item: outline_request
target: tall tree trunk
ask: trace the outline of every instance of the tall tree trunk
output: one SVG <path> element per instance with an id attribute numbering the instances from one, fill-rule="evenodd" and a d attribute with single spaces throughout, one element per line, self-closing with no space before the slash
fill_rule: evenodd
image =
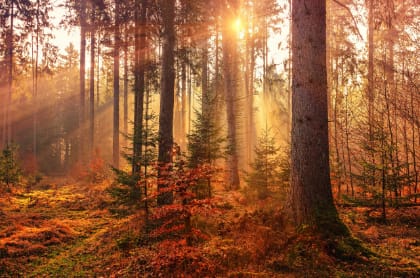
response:
<path id="1" fill-rule="evenodd" d="M 201 104 L 202 114 L 206 117 L 211 116 L 209 115 L 210 109 L 210 97 L 208 87 L 208 43 L 207 38 L 202 49 L 202 78 L 201 82 L 202 90 L 202 100 Z"/>
<path id="2" fill-rule="evenodd" d="M 345 98 L 345 139 L 346 143 L 347 157 L 349 172 L 350 181 L 351 193 L 353 197 L 354 195 L 353 175 L 352 173 L 352 163 L 350 147 L 349 138 L 350 138 L 349 125 L 348 99 L 348 95 L 346 95 Z"/>
<path id="3" fill-rule="evenodd" d="M 288 119 L 287 124 L 287 142 L 290 143 L 291 141 L 291 130 L 292 108 L 292 23 L 293 25 L 292 18 L 292 5 L 291 1 L 293 0 L 288 0 L 289 2 L 289 26 L 288 47 L 288 85 L 287 106 Z"/>
<path id="4" fill-rule="evenodd" d="M 140 170 L 140 159 L 142 151 L 142 131 L 144 103 L 145 81 L 145 62 L 146 40 L 147 32 L 146 34 L 147 12 L 147 0 L 143 0 L 140 7 L 140 1 L 136 0 L 135 25 L 135 61 L 134 70 L 135 78 L 134 91 L 135 95 L 134 112 L 134 129 L 133 146 L 132 169 L 132 175 L 139 174 Z"/>
<path id="5" fill-rule="evenodd" d="M 225 13 L 223 19 L 224 20 L 222 29 L 223 35 L 222 34 L 223 54 L 223 69 L 225 84 L 226 110 L 227 114 L 228 134 L 228 145 L 229 151 L 227 159 L 228 159 L 228 189 L 235 190 L 240 187 L 240 183 L 238 165 L 238 146 L 236 128 L 236 114 L 235 103 L 238 94 L 237 81 L 237 74 L 238 70 L 237 65 L 236 40 L 237 35 L 234 31 L 231 25 L 235 18 L 234 11 L 239 7 L 239 1 L 233 0 L 229 2 L 229 7 Z"/>
<path id="6" fill-rule="evenodd" d="M 13 79 L 13 59 L 14 45 L 13 41 L 14 37 L 14 1 L 10 1 L 10 25 L 9 34 L 7 42 L 8 46 L 7 45 L 8 55 L 8 91 L 6 99 L 6 104 L 5 127 L 6 125 L 5 140 L 8 146 L 12 141 L 12 130 L 11 107 Z"/>
<path id="7" fill-rule="evenodd" d="M 89 91 L 90 89 L 89 102 L 90 106 L 89 111 L 89 125 L 90 123 L 89 132 L 89 155 L 91 159 L 94 151 L 94 139 L 95 129 L 94 131 L 95 125 L 94 121 L 95 119 L 95 40 L 94 19 L 94 11 L 93 13 L 90 30 L 90 47 L 91 45 L 90 54 L 90 82 Z"/>
<path id="8" fill-rule="evenodd" d="M 100 30 L 98 30 L 97 41 L 98 39 L 97 50 L 97 67 L 96 71 L 97 76 L 96 91 L 96 109 L 98 109 L 99 108 L 100 100 L 100 61 L 101 50 L 100 45 L 101 40 L 100 35 Z"/>
<path id="9" fill-rule="evenodd" d="M 327 79 L 326 64 L 326 13 L 325 0 L 304 1 L 300 0 L 292 0 L 292 13 L 293 55 L 292 60 L 293 64 L 292 127 L 291 179 L 290 204 L 292 208 L 292 214 L 297 226 L 308 225 L 323 233 L 331 233 L 335 235 L 348 235 L 348 231 L 338 217 L 337 211 L 334 205 L 331 188 L 329 162 L 328 123 Z"/>
<path id="10" fill-rule="evenodd" d="M 255 138 L 256 134 L 255 130 L 254 113 L 254 80 L 255 58 L 255 50 L 254 25 L 251 21 L 251 27 L 247 27 L 245 35 L 246 44 L 245 53 L 245 70 L 244 74 L 245 80 L 246 102 L 247 106 L 246 119 L 246 134 L 247 156 L 247 163 L 248 165 L 253 161 L 255 144 Z M 251 29 L 250 34 L 248 29 Z"/>
<path id="11" fill-rule="evenodd" d="M 176 38 L 175 31 L 175 0 L 160 0 L 162 10 L 163 32 L 162 64 L 161 79 L 161 95 L 159 119 L 159 142 L 158 161 L 161 167 L 167 167 L 167 164 L 171 162 L 172 158 L 173 136 L 173 123 L 174 101 L 175 72 L 174 68 L 175 50 L 175 42 Z M 166 192 L 158 196 L 158 205 L 171 204 L 173 201 L 173 196 L 172 192 Z M 159 178 L 164 181 L 167 171 L 159 171 Z M 158 191 L 168 186 L 165 182 L 158 184 Z"/>
<path id="12" fill-rule="evenodd" d="M 85 154 L 84 153 L 84 133 L 85 111 L 85 70 L 86 48 L 86 19 L 85 21 L 86 13 L 86 0 L 81 0 L 80 7 L 80 67 L 80 72 L 79 78 L 80 86 L 79 93 L 80 91 L 79 110 L 79 125 L 78 129 L 79 137 L 79 144 L 78 148 L 79 152 L 79 160 L 83 162 Z"/>
<path id="13" fill-rule="evenodd" d="M 368 137 L 371 150 L 373 150 L 374 140 L 374 132 L 373 128 L 374 122 L 374 110 L 373 106 L 374 98 L 374 52 L 375 48 L 374 43 L 374 0 L 368 0 L 368 62 L 368 86 L 367 90 L 368 112 L 368 127 L 369 133 Z M 371 177 L 371 186 L 374 187 L 376 182 L 375 179 L 375 170 L 372 170 Z M 370 151 L 371 164 L 375 164 L 375 156 L 374 152 Z"/>
<path id="14" fill-rule="evenodd" d="M 120 44 L 119 21 L 119 1 L 115 0 L 115 15 L 114 38 L 114 65 L 113 72 L 114 78 L 113 83 L 114 93 L 113 97 L 114 101 L 113 124 L 113 165 L 115 168 L 119 168 L 119 158 L 120 154 L 119 137 L 119 111 L 120 113 L 119 104 L 119 96 L 120 92 L 119 83 L 120 76 L 119 65 L 119 52 Z"/>
<path id="15" fill-rule="evenodd" d="M 38 107 L 38 77 L 39 50 L 39 35 L 40 29 L 39 24 L 40 26 L 39 17 L 40 4 L 39 0 L 37 0 L 36 5 L 37 3 L 36 16 L 36 51 L 35 58 L 34 81 L 34 89 L 33 96 L 34 102 L 33 125 L 33 153 L 34 163 L 33 167 L 37 165 L 37 133 L 38 133 L 37 129 Z"/>
<path id="16" fill-rule="evenodd" d="M 188 110 L 187 103 L 187 66 L 185 62 L 183 62 L 181 66 L 181 133 L 183 137 L 187 134 L 187 108 Z M 181 143 L 181 148 L 185 149 L 186 147 L 186 138 L 182 138 Z"/>
<path id="17" fill-rule="evenodd" d="M 123 128 L 125 137 L 127 137 L 128 133 L 128 31 L 128 25 L 126 21 L 124 30 L 125 34 L 124 41 L 124 78 L 123 76 L 124 82 L 124 95 L 123 102 L 124 109 L 123 124 Z M 126 144 L 126 139 L 125 141 L 125 146 Z"/>
<path id="18" fill-rule="evenodd" d="M 415 101 L 415 91 L 412 87 L 410 90 L 410 100 L 411 120 L 412 124 L 411 126 L 412 132 L 411 137 L 412 151 L 414 179 L 414 203 L 417 203 L 417 194 L 419 179 L 419 173 L 417 157 L 416 135 L 416 128 L 415 121 L 416 117 L 415 106 L 416 108 Z M 420 140 L 419 138 L 420 136 L 417 136 L 417 140 Z"/>

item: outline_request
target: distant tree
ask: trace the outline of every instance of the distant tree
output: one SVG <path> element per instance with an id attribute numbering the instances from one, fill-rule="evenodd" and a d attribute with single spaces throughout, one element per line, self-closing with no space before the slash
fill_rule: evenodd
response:
<path id="1" fill-rule="evenodd" d="M 73 81 L 78 79 L 78 70 L 79 54 L 71 42 L 65 49 L 65 54 L 60 56 L 60 70 L 64 73 L 57 76 L 58 80 L 57 80 L 63 92 L 63 95 L 59 106 L 60 110 L 60 114 L 64 143 L 64 169 L 69 171 L 70 167 L 78 160 L 77 154 L 74 151 L 78 144 L 75 132 L 78 126 L 78 111 L 77 109 L 78 105 L 77 98 L 78 100 L 77 90 L 78 82 Z"/>
<path id="2" fill-rule="evenodd" d="M 0 58 L 3 58 L 4 67 L 0 76 L 3 80 L 4 84 L 2 103 L 3 103 L 3 119 L 2 123 L 3 127 L 2 142 L 3 146 L 11 144 L 13 139 L 12 128 L 13 122 L 12 107 L 13 83 L 15 76 L 15 62 L 19 57 L 17 49 L 19 49 L 17 43 L 23 44 L 24 40 L 29 32 L 32 13 L 32 4 L 30 1 L 18 0 L 8 0 L 6 1 L 2 1 L 0 12 L 0 23 L 2 23 L 0 29 L 0 42 L 5 45 L 0 48 L 3 51 L 0 54 Z"/>
<path id="3" fill-rule="evenodd" d="M 33 145 L 32 149 L 35 162 L 33 163 L 37 164 L 37 148 L 38 132 L 37 128 L 38 124 L 38 90 L 39 68 L 40 47 L 43 43 L 45 46 L 45 29 L 51 28 L 51 24 L 49 21 L 49 13 L 52 9 L 52 5 L 50 0 L 43 0 L 45 1 L 36 0 L 33 9 L 34 19 L 31 25 L 32 25 L 34 35 L 32 37 L 31 43 L 32 45 L 32 55 L 33 81 L 32 79 L 33 93 L 32 91 L 34 108 L 33 115 Z M 35 58 L 34 55 L 34 51 L 35 49 Z M 35 35 L 35 43 L 34 41 L 34 37 Z M 34 43 L 36 48 L 34 49 Z"/>

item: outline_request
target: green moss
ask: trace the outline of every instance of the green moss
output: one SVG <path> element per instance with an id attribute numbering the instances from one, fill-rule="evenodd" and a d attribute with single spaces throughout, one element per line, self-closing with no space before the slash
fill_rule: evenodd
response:
<path id="1" fill-rule="evenodd" d="M 340 238 L 334 238 L 327 241 L 326 248 L 327 253 L 332 256 L 340 260 L 345 261 L 353 262 L 355 261 L 359 261 L 363 258 L 369 257 L 373 257 L 376 255 L 367 248 L 357 239 L 351 236 L 348 236 Z"/>

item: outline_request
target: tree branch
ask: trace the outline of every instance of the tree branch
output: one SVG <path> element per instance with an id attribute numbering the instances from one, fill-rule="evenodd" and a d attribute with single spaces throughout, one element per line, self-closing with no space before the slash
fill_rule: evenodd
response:
<path id="1" fill-rule="evenodd" d="M 333 2 L 334 2 L 340 6 L 347 10 L 351 17 L 354 23 L 354 25 L 358 35 L 359 35 L 360 39 L 363 40 L 363 36 L 361 34 L 359 29 L 357 25 L 357 22 L 354 17 L 349 7 L 348 7 L 344 4 L 340 2 L 337 0 L 333 0 Z"/>

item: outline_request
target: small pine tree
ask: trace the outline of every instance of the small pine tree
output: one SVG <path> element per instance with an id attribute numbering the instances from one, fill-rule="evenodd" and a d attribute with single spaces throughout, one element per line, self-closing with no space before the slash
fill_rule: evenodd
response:
<path id="1" fill-rule="evenodd" d="M 0 184 L 6 185 L 6 189 L 10 191 L 10 185 L 15 184 L 19 181 L 21 174 L 21 170 L 18 164 L 16 159 L 17 149 L 18 149 L 16 145 L 7 145 L 0 155 Z"/>
<path id="2" fill-rule="evenodd" d="M 152 178 L 156 178 L 156 171 L 152 166 L 157 160 L 157 144 L 158 140 L 157 123 L 157 118 L 155 114 L 151 113 L 149 114 L 148 108 L 150 103 L 149 96 L 146 105 L 146 113 L 142 130 L 141 147 L 143 151 L 141 157 L 136 159 L 139 164 L 141 170 L 137 173 L 132 174 L 131 171 L 126 171 L 114 168 L 112 169 L 116 175 L 116 180 L 107 190 L 109 194 L 113 197 L 112 212 L 121 215 L 129 214 L 143 207 L 148 214 L 148 194 L 149 180 Z M 133 162 L 132 150 L 128 149 L 127 153 L 123 155 L 131 166 Z M 134 142 L 134 137 L 125 135 L 133 142 Z"/>
<path id="3" fill-rule="evenodd" d="M 409 184 L 413 181 L 414 176 L 405 174 L 403 169 L 407 167 L 407 163 L 396 163 L 395 158 L 392 154 L 396 147 L 394 143 L 390 140 L 389 135 L 383 125 L 383 123 L 379 121 L 373 125 L 373 133 L 370 139 L 369 133 L 364 133 L 360 145 L 362 151 L 358 162 L 359 164 L 355 172 L 351 173 L 362 190 L 365 196 L 371 196 L 370 200 L 368 199 L 362 201 L 367 202 L 373 201 L 375 205 L 380 202 L 382 213 L 382 219 L 386 222 L 386 204 L 392 202 L 392 195 L 394 195 L 394 203 L 398 206 L 399 198 L 401 194 L 401 189 L 404 185 Z M 361 200 L 353 200 L 344 195 L 347 200 L 359 202 Z"/>
<path id="4" fill-rule="evenodd" d="M 251 172 L 246 174 L 246 180 L 248 184 L 252 189 L 256 190 L 259 198 L 264 200 L 269 194 L 269 187 L 273 185 L 280 185 L 283 180 L 282 176 L 287 175 L 287 171 L 281 169 L 281 165 L 285 164 L 280 155 L 280 148 L 276 146 L 274 137 L 269 135 L 269 130 L 265 129 L 260 137 L 254 151 L 255 155 L 254 161 L 250 164 Z"/>
<path id="5" fill-rule="evenodd" d="M 220 134 L 220 129 L 216 124 L 215 118 L 211 115 L 210 111 L 213 111 L 212 106 L 213 108 L 216 100 L 209 97 L 207 97 L 202 99 L 203 106 L 208 108 L 203 111 L 195 110 L 196 120 L 193 121 L 193 129 L 191 133 L 187 135 L 188 139 L 188 168 L 194 168 L 206 164 L 213 167 L 217 159 L 223 157 L 223 151 L 222 146 L 225 140 Z M 197 198 L 211 197 L 211 179 L 206 180 L 201 180 L 195 189 L 196 191 Z"/>

